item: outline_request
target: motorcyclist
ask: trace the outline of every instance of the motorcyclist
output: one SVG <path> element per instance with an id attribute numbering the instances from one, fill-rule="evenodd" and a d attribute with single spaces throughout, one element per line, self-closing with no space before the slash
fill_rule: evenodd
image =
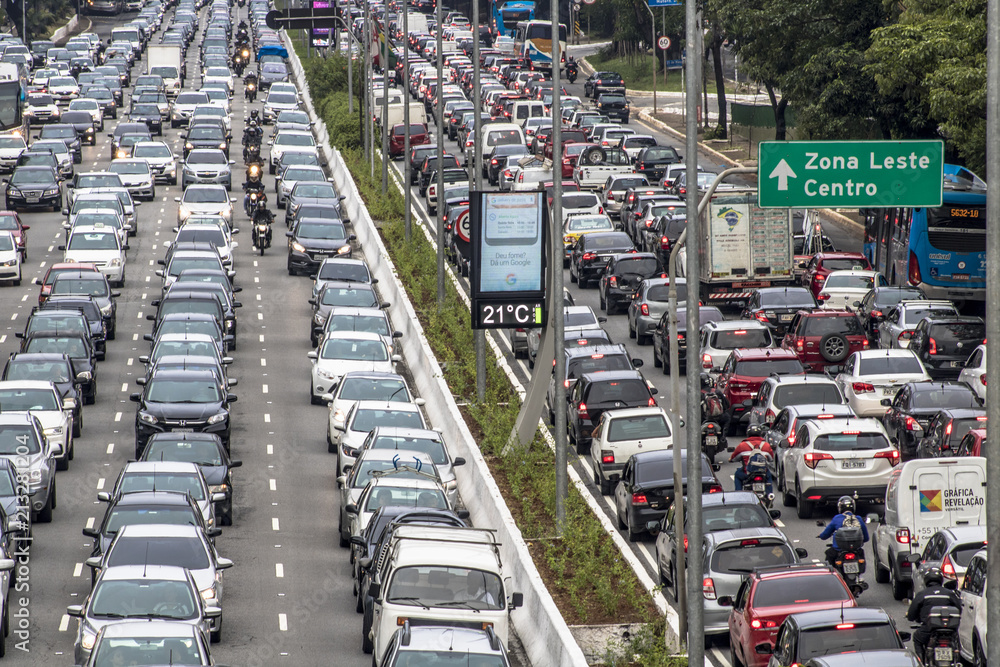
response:
<path id="1" fill-rule="evenodd" d="M 249 212 L 250 193 L 264 193 L 265 187 L 261 179 L 261 168 L 259 164 L 254 163 L 247 166 L 247 176 L 246 180 L 243 184 L 243 189 L 245 193 L 244 202 L 244 210 Z"/>
<path id="2" fill-rule="evenodd" d="M 734 480 L 735 490 L 742 490 L 748 479 L 747 464 L 754 455 L 761 454 L 772 460 L 774 455 L 771 446 L 763 438 L 755 437 L 747 437 L 739 443 L 730 456 L 730 462 L 736 461 L 738 457 L 742 459 L 741 464 L 734 473 Z M 769 468 L 766 469 L 767 485 L 770 489 L 772 482 L 772 476 Z"/>
<path id="3" fill-rule="evenodd" d="M 913 623 L 921 622 L 921 627 L 913 633 L 914 650 L 918 658 L 923 660 L 927 643 L 930 638 L 930 629 L 927 623 L 932 607 L 941 606 L 950 606 L 960 610 L 962 605 L 960 595 L 955 589 L 957 582 L 953 579 L 944 584 L 941 570 L 935 567 L 928 570 L 923 576 L 927 587 L 915 595 L 906 614 L 906 618 Z"/>
<path id="4" fill-rule="evenodd" d="M 847 495 L 839 497 L 837 505 L 838 513 L 830 521 L 817 538 L 824 540 L 832 538 L 832 546 L 826 550 L 827 561 L 832 565 L 838 555 L 839 549 L 835 538 L 836 531 L 840 529 L 849 518 L 857 520 L 860 525 L 863 535 L 863 542 L 869 542 L 869 535 L 864 521 L 855 515 L 856 506 L 854 499 Z"/>
<path id="5" fill-rule="evenodd" d="M 261 144 L 263 135 L 263 130 L 258 124 L 256 120 L 251 120 L 248 126 L 245 128 L 242 142 L 244 146 L 253 145 L 259 146 Z"/>
<path id="6" fill-rule="evenodd" d="M 254 109 L 250 111 L 250 116 L 245 120 L 248 125 L 251 123 L 260 123 L 259 113 L 259 109 Z"/>

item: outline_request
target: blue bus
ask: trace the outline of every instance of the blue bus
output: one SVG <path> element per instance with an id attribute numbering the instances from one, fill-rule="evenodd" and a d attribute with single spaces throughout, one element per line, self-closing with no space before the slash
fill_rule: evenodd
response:
<path id="1" fill-rule="evenodd" d="M 27 68 L 17 63 L 2 62 L 0 66 L 0 135 L 16 134 L 28 140 L 28 118 L 24 113 L 26 106 Z"/>
<path id="2" fill-rule="evenodd" d="M 943 206 L 931 208 L 893 208 L 861 209 L 865 220 L 864 252 L 874 268 L 879 271 L 894 285 L 918 286 L 930 299 L 950 299 L 959 304 L 985 300 L 986 232 L 986 183 L 966 167 L 944 164 Z"/>
<path id="3" fill-rule="evenodd" d="M 515 38 L 515 51 L 521 58 L 529 60 L 532 69 L 547 70 L 552 71 L 552 22 L 545 20 L 531 20 L 518 23 Z M 565 62 L 567 35 L 568 31 L 564 24 L 560 24 L 558 37 L 560 48 L 561 60 Z"/>
<path id="4" fill-rule="evenodd" d="M 490 0 L 490 27 L 494 36 L 515 37 L 518 22 L 535 20 L 535 3 L 531 0 Z"/>

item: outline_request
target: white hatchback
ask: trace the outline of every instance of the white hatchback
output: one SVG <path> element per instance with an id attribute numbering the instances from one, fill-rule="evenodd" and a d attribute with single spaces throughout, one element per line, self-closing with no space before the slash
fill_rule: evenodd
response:
<path id="1" fill-rule="evenodd" d="M 902 386 L 909 382 L 923 382 L 931 380 L 924 366 L 913 351 L 901 349 L 878 349 L 854 352 L 844 363 L 843 369 L 836 377 L 836 381 L 841 388 L 854 412 L 861 417 L 882 417 L 887 409 L 881 402 L 886 399 L 891 401 Z"/>
<path id="2" fill-rule="evenodd" d="M 861 301 L 874 287 L 883 287 L 889 285 L 884 277 L 876 271 L 846 270 L 838 270 L 830 273 L 817 297 L 821 309 L 834 309 L 853 308 L 855 303 Z"/>
<path id="3" fill-rule="evenodd" d="M 977 395 L 985 406 L 986 394 L 986 363 L 987 353 L 985 345 L 978 345 L 965 363 L 965 365 L 959 375 L 958 381 L 967 384 Z"/>
<path id="4" fill-rule="evenodd" d="M 124 287 L 125 278 L 125 250 L 118 230 L 105 225 L 77 225 L 71 230 L 66 245 L 58 247 L 64 251 L 64 262 L 92 263 L 107 277 L 112 286 Z"/>
<path id="5" fill-rule="evenodd" d="M 319 344 L 317 349 L 307 353 L 308 358 L 312 361 L 311 376 L 311 396 L 313 404 L 323 395 L 333 391 L 345 373 L 352 371 L 394 372 L 395 363 L 402 359 L 397 355 L 393 355 L 383 336 L 376 333 L 343 331 L 332 334 Z"/>

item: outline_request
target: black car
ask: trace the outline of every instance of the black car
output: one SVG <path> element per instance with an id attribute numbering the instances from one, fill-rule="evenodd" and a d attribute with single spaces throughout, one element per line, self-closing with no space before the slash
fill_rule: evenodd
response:
<path id="1" fill-rule="evenodd" d="M 135 105 L 129 114 L 128 119 L 129 122 L 141 122 L 146 124 L 150 132 L 159 136 L 163 136 L 162 121 L 162 117 L 159 108 L 156 104 L 145 103 L 141 103 Z"/>
<path id="2" fill-rule="evenodd" d="M 625 232 L 596 232 L 581 235 L 573 247 L 570 256 L 570 282 L 579 282 L 580 288 L 585 288 L 588 283 L 599 279 L 604 272 L 607 265 L 615 255 L 631 252 L 634 248 L 632 241 Z"/>
<path id="3" fill-rule="evenodd" d="M 53 382 L 62 400 L 72 398 L 77 406 L 73 410 L 73 437 L 82 436 L 82 397 L 80 384 L 82 380 L 78 381 L 71 361 L 67 355 L 59 353 L 18 353 L 11 354 L 5 366 L 0 380 L 32 380 Z"/>
<path id="4" fill-rule="evenodd" d="M 615 509 L 618 527 L 627 531 L 629 541 L 634 542 L 653 525 L 659 524 L 676 497 L 674 482 L 674 453 L 672 449 L 663 449 L 632 454 L 626 462 L 614 492 Z M 701 454 L 701 494 L 720 493 L 724 490 L 714 474 L 719 464 L 711 464 L 705 454 Z M 681 450 L 681 466 L 682 496 L 689 494 L 687 450 Z"/>
<path id="5" fill-rule="evenodd" d="M 622 123 L 628 123 L 629 119 L 630 111 L 629 103 L 623 92 L 609 92 L 601 93 L 596 100 L 596 107 L 599 112 L 605 115 L 611 120 L 616 120 Z"/>
<path id="6" fill-rule="evenodd" d="M 803 287 L 769 287 L 756 290 L 748 301 L 741 314 L 741 319 L 754 319 L 766 324 L 777 339 L 783 337 L 798 310 L 812 310 L 818 307 L 811 290 Z"/>
<path id="7" fill-rule="evenodd" d="M 181 429 L 218 434 L 225 447 L 229 448 L 231 428 L 230 404 L 238 399 L 220 385 L 215 376 L 209 372 L 168 370 L 156 373 L 148 379 L 142 392 L 130 394 L 130 400 L 138 404 L 135 421 L 136 448 L 145 448 L 147 441 L 153 434 Z"/>
<path id="8" fill-rule="evenodd" d="M 636 172 L 640 173 L 646 176 L 650 183 L 659 182 L 663 177 L 668 165 L 682 162 L 682 157 L 673 146 L 651 146 L 641 149 L 636 157 L 634 164 Z"/>
<path id="9" fill-rule="evenodd" d="M 986 408 L 976 408 L 959 408 L 943 409 L 933 416 L 923 432 L 923 437 L 919 440 L 916 452 L 917 458 L 935 458 L 945 456 L 957 456 L 959 445 L 966 434 L 973 429 L 986 428 Z"/>
<path id="10" fill-rule="evenodd" d="M 518 144 L 500 145 L 494 147 L 490 154 L 483 156 L 483 162 L 490 185 L 498 185 L 499 176 L 502 171 L 511 160 L 516 160 L 529 154 L 525 146 Z"/>
<path id="11" fill-rule="evenodd" d="M 438 165 L 437 155 L 436 151 L 431 154 L 425 156 L 418 169 L 418 177 L 419 193 L 421 197 L 425 197 L 427 188 L 432 181 L 432 177 L 436 172 Z M 441 160 L 446 169 L 459 169 L 461 166 L 457 157 L 446 152 Z"/>
<path id="12" fill-rule="evenodd" d="M 111 158 L 113 159 L 117 156 L 121 143 L 122 137 L 128 134 L 144 134 L 148 140 L 152 140 L 148 126 L 143 122 L 129 122 L 123 121 L 116 126 L 113 132 L 107 134 L 112 139 L 111 144 Z"/>
<path id="13" fill-rule="evenodd" d="M 934 416 L 942 410 L 952 408 L 976 409 L 983 407 L 977 396 L 965 383 L 952 382 L 913 382 L 902 385 L 894 399 L 883 399 L 882 404 L 889 408 L 881 420 L 891 441 L 895 443 L 904 461 L 914 458 L 919 440 L 924 434 Z"/>
<path id="14" fill-rule="evenodd" d="M 311 336 L 316 327 L 323 327 L 331 309 L 338 306 L 342 306 L 366 308 L 388 308 L 390 304 L 380 302 L 379 298 L 371 284 L 349 281 L 327 281 L 314 299 L 309 299 L 309 304 L 313 306 L 313 315 L 310 328 Z"/>
<path id="15" fill-rule="evenodd" d="M 57 139 L 63 141 L 73 156 L 73 160 L 76 165 L 82 163 L 82 144 L 80 136 L 74 126 L 69 124 L 61 122 L 44 126 L 41 130 L 38 139 Z"/>
<path id="16" fill-rule="evenodd" d="M 756 653 L 765 655 L 773 653 L 772 664 L 791 665 L 801 665 L 811 659 L 842 653 L 851 653 L 858 657 L 869 651 L 905 651 L 903 641 L 910 639 L 910 632 L 899 633 L 892 618 L 882 609 L 855 607 L 841 608 L 790 614 L 779 627 L 774 644 L 765 641 L 755 646 Z M 851 664 L 870 662 L 887 665 L 885 658 L 870 661 L 853 658 Z"/>
<path id="17" fill-rule="evenodd" d="M 874 288 L 854 307 L 873 346 L 877 345 L 879 324 L 892 307 L 903 301 L 923 300 L 927 298 L 919 288 L 903 286 L 883 286 Z"/>
<path id="18" fill-rule="evenodd" d="M 595 332 L 589 332 L 592 336 L 576 338 L 578 332 L 567 332 L 565 350 L 566 358 L 564 383 L 567 401 L 571 398 L 573 388 L 582 376 L 593 373 L 633 370 L 643 366 L 642 359 L 630 357 L 624 345 L 612 343 L 606 335 L 602 338 Z M 547 399 L 547 409 L 550 422 L 555 423 L 553 407 L 555 381 L 553 377 L 550 383 Z M 579 332 L 586 336 L 587 332 Z"/>
<path id="19" fill-rule="evenodd" d="M 89 297 L 95 302 L 106 325 L 107 340 L 112 340 L 116 339 L 117 307 L 117 299 L 122 293 L 112 290 L 106 277 L 102 274 L 91 271 L 76 272 L 70 271 L 59 273 L 51 284 L 49 292 L 49 298 L 60 296 L 78 296 Z"/>
<path id="20" fill-rule="evenodd" d="M 626 85 L 621 75 L 615 72 L 605 71 L 599 71 L 593 73 L 584 83 L 584 95 L 588 97 L 598 98 L 602 93 L 616 93 L 624 95 L 626 91 Z"/>
<path id="21" fill-rule="evenodd" d="M 650 227 L 645 227 L 639 231 L 639 238 L 643 250 L 654 254 L 663 265 L 667 266 L 674 246 L 687 227 L 687 221 L 684 213 L 686 209 L 682 206 L 678 206 L 673 213 L 659 216 Z"/>
<path id="22" fill-rule="evenodd" d="M 51 355 L 66 355 L 70 360 L 76 380 L 80 385 L 83 402 L 87 404 L 95 404 L 97 392 L 96 363 L 96 353 L 89 335 L 81 332 L 68 332 L 36 331 L 22 340 L 21 353 L 45 353 Z"/>
<path id="23" fill-rule="evenodd" d="M 96 145 L 96 135 L 97 131 L 94 126 L 93 119 L 90 113 L 83 111 L 67 111 L 62 113 L 61 119 L 61 123 L 71 125 L 76 131 L 82 142 L 86 143 L 92 146 Z"/>
<path id="24" fill-rule="evenodd" d="M 421 167 L 426 157 L 437 156 L 437 144 L 424 144 L 416 146 L 411 146 L 409 157 L 410 163 L 411 185 L 416 185 L 419 183 Z"/>
<path id="25" fill-rule="evenodd" d="M 94 347 L 96 359 L 100 361 L 106 358 L 107 329 L 99 308 L 92 298 L 82 296 L 61 296 L 54 302 L 48 299 L 32 311 L 24 332 L 16 335 L 21 338 L 27 337 L 34 331 L 80 331 L 88 334 Z"/>
<path id="26" fill-rule="evenodd" d="M 154 331 L 158 327 L 161 321 L 166 315 L 176 313 L 202 313 L 211 315 L 215 317 L 220 327 L 226 327 L 225 313 L 224 309 L 218 298 L 213 294 L 201 294 L 183 290 L 174 290 L 157 301 L 156 306 L 157 310 L 155 314 L 147 315 L 147 320 L 154 322 Z"/>
<path id="27" fill-rule="evenodd" d="M 970 354 L 979 345 L 985 343 L 986 334 L 984 321 L 977 317 L 926 317 L 917 324 L 911 337 L 909 347 L 924 364 L 929 375 L 936 379 L 952 379 L 957 378 Z"/>
<path id="28" fill-rule="evenodd" d="M 209 125 L 199 125 L 190 129 L 186 134 L 181 136 L 185 139 L 183 150 L 183 155 L 185 159 L 190 151 L 197 149 L 218 149 L 222 150 L 228 160 L 229 154 L 229 140 L 224 130 L 217 126 Z"/>
<path id="29" fill-rule="evenodd" d="M 58 176 L 55 169 L 45 166 L 16 166 L 9 179 L 3 179 L 6 184 L 5 195 L 6 209 L 14 211 L 35 208 L 49 208 L 53 211 L 61 211 L 63 199 Z"/>
<path id="30" fill-rule="evenodd" d="M 664 269 L 656 256 L 651 253 L 626 252 L 612 256 L 600 277 L 598 286 L 600 307 L 610 315 L 620 307 L 627 307 L 643 280 L 663 273 Z"/>
<path id="31" fill-rule="evenodd" d="M 233 490 L 232 469 L 242 466 L 242 460 L 230 459 L 230 453 L 218 436 L 211 433 L 191 433 L 156 433 L 149 439 L 143 452 L 136 452 L 137 457 L 143 461 L 172 461 L 197 463 L 203 475 L 211 493 L 221 492 L 225 494 L 226 500 L 216 505 L 215 512 L 222 525 L 233 525 Z"/>
<path id="32" fill-rule="evenodd" d="M 110 501 L 99 526 L 83 529 L 83 535 L 93 539 L 91 557 L 102 556 L 122 526 L 133 524 L 191 525 L 200 527 L 210 539 L 222 534 L 220 528 L 207 526 L 200 508 L 189 494 L 163 490 L 135 492 L 121 494 Z"/>
<path id="33" fill-rule="evenodd" d="M 309 275 L 315 273 L 323 261 L 331 257 L 351 257 L 351 242 L 356 240 L 356 236 L 348 233 L 342 222 L 321 219 L 307 218 L 298 221 L 291 231 L 285 232 L 288 239 L 287 271 L 289 275 L 304 274 Z"/>
<path id="34" fill-rule="evenodd" d="M 670 356 L 669 311 L 658 320 L 652 335 L 654 366 L 661 366 L 665 375 L 670 373 Z M 687 337 L 687 311 L 686 306 L 679 296 L 677 311 L 678 366 L 680 373 L 686 373 Z M 713 306 L 700 306 L 699 311 L 699 321 L 701 325 L 711 322 L 719 322 L 724 320 L 724 315 L 719 309 Z M 695 339 L 695 345 L 701 345 L 697 335 Z M 686 298 L 686 285 L 679 285 L 678 288 L 684 288 Z"/>
<path id="35" fill-rule="evenodd" d="M 656 389 L 650 387 L 638 370 L 623 370 L 583 374 L 572 388 L 568 398 L 567 423 L 570 442 L 575 445 L 577 453 L 583 455 L 589 453 L 592 439 L 592 433 L 601 416 L 605 410 L 656 406 L 652 393 Z"/>

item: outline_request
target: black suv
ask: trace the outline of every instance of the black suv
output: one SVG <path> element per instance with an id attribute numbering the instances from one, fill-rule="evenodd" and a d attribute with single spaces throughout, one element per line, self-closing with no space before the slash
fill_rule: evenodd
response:
<path id="1" fill-rule="evenodd" d="M 628 123 L 630 112 L 629 103 L 623 92 L 610 93 L 606 92 L 599 95 L 596 101 L 596 105 L 599 112 L 606 115 L 609 119 L 618 121 L 622 123 Z"/>
<path id="2" fill-rule="evenodd" d="M 892 618 L 882 609 L 854 607 L 804 612 L 788 615 L 779 628 L 774 645 L 764 642 L 754 647 L 756 653 L 765 655 L 773 653 L 772 663 L 785 665 L 802 664 L 811 659 L 844 652 L 893 651 L 905 651 L 903 641 L 910 639 L 910 632 L 899 633 Z"/>
<path id="3" fill-rule="evenodd" d="M 585 345 L 576 344 L 578 333 L 572 332 L 566 335 L 565 352 L 566 356 L 564 384 L 567 390 L 566 395 L 569 401 L 574 386 L 583 375 L 600 372 L 634 370 L 644 365 L 642 359 L 630 357 L 624 344 L 612 344 L 606 337 L 604 342 L 590 342 L 590 339 L 584 339 Z M 555 377 L 550 380 L 547 399 L 550 422 L 555 423 L 553 402 L 555 391 Z"/>
<path id="4" fill-rule="evenodd" d="M 919 440 L 929 426 L 932 418 L 942 410 L 950 408 L 973 409 L 983 407 L 976 394 L 964 383 L 954 382 L 912 382 L 901 386 L 894 399 L 883 399 L 881 403 L 888 408 L 882 420 L 887 433 L 899 450 L 903 461 L 914 458 Z"/>
<path id="5" fill-rule="evenodd" d="M 584 96 L 596 98 L 603 93 L 617 93 L 624 95 L 626 91 L 626 85 L 621 75 L 615 72 L 605 71 L 599 71 L 592 74 L 584 83 Z"/>
<path id="6" fill-rule="evenodd" d="M 82 143 L 79 135 L 74 125 L 63 123 L 55 123 L 43 127 L 37 139 L 57 139 L 63 141 L 73 156 L 73 160 L 76 165 L 82 163 Z"/>
<path id="7" fill-rule="evenodd" d="M 682 156 L 672 146 L 652 146 L 640 150 L 635 159 L 635 171 L 646 176 L 650 183 L 658 182 L 662 179 L 668 165 L 682 162 Z"/>
<path id="8" fill-rule="evenodd" d="M 107 329 L 98 306 L 90 297 L 78 296 L 62 296 L 55 299 L 48 299 L 41 305 L 34 308 L 23 333 L 14 335 L 20 338 L 29 337 L 33 331 L 80 331 L 89 334 L 98 361 L 104 360 L 106 356 Z"/>
<path id="9" fill-rule="evenodd" d="M 604 411 L 618 409 L 655 406 L 656 402 L 653 396 L 656 388 L 651 388 L 638 370 L 623 370 L 583 374 L 570 393 L 567 415 L 567 425 L 570 441 L 575 444 L 577 453 L 583 455 L 589 453 L 594 429 Z"/>
<path id="10" fill-rule="evenodd" d="M 604 272 L 600 278 L 598 286 L 601 310 L 606 310 L 609 315 L 614 313 L 621 306 L 627 307 L 643 280 L 665 272 L 658 259 L 653 253 L 643 253 L 629 252 L 611 257 Z"/>
<path id="11" fill-rule="evenodd" d="M 915 328 L 910 341 L 909 349 L 916 353 L 925 366 L 929 375 L 936 379 L 953 379 L 957 378 L 970 354 L 977 346 L 984 343 L 986 335 L 984 320 L 977 317 L 928 317 L 920 321 Z"/>
<path id="12" fill-rule="evenodd" d="M 135 420 L 136 449 L 145 448 L 147 441 L 153 434 L 178 429 L 190 429 L 196 432 L 214 433 L 220 437 L 224 446 L 229 449 L 231 426 L 229 405 L 237 400 L 236 396 L 228 393 L 227 388 L 220 385 L 216 376 L 207 371 L 177 370 L 165 370 L 154 374 L 148 379 L 142 392 L 130 394 L 130 400 L 138 404 Z"/>
<path id="13" fill-rule="evenodd" d="M 589 282 L 598 280 L 613 257 L 619 254 L 633 251 L 634 247 L 630 238 L 623 232 L 594 232 L 580 236 L 570 252 L 570 282 L 579 282 L 580 288 L 585 288 Z"/>

